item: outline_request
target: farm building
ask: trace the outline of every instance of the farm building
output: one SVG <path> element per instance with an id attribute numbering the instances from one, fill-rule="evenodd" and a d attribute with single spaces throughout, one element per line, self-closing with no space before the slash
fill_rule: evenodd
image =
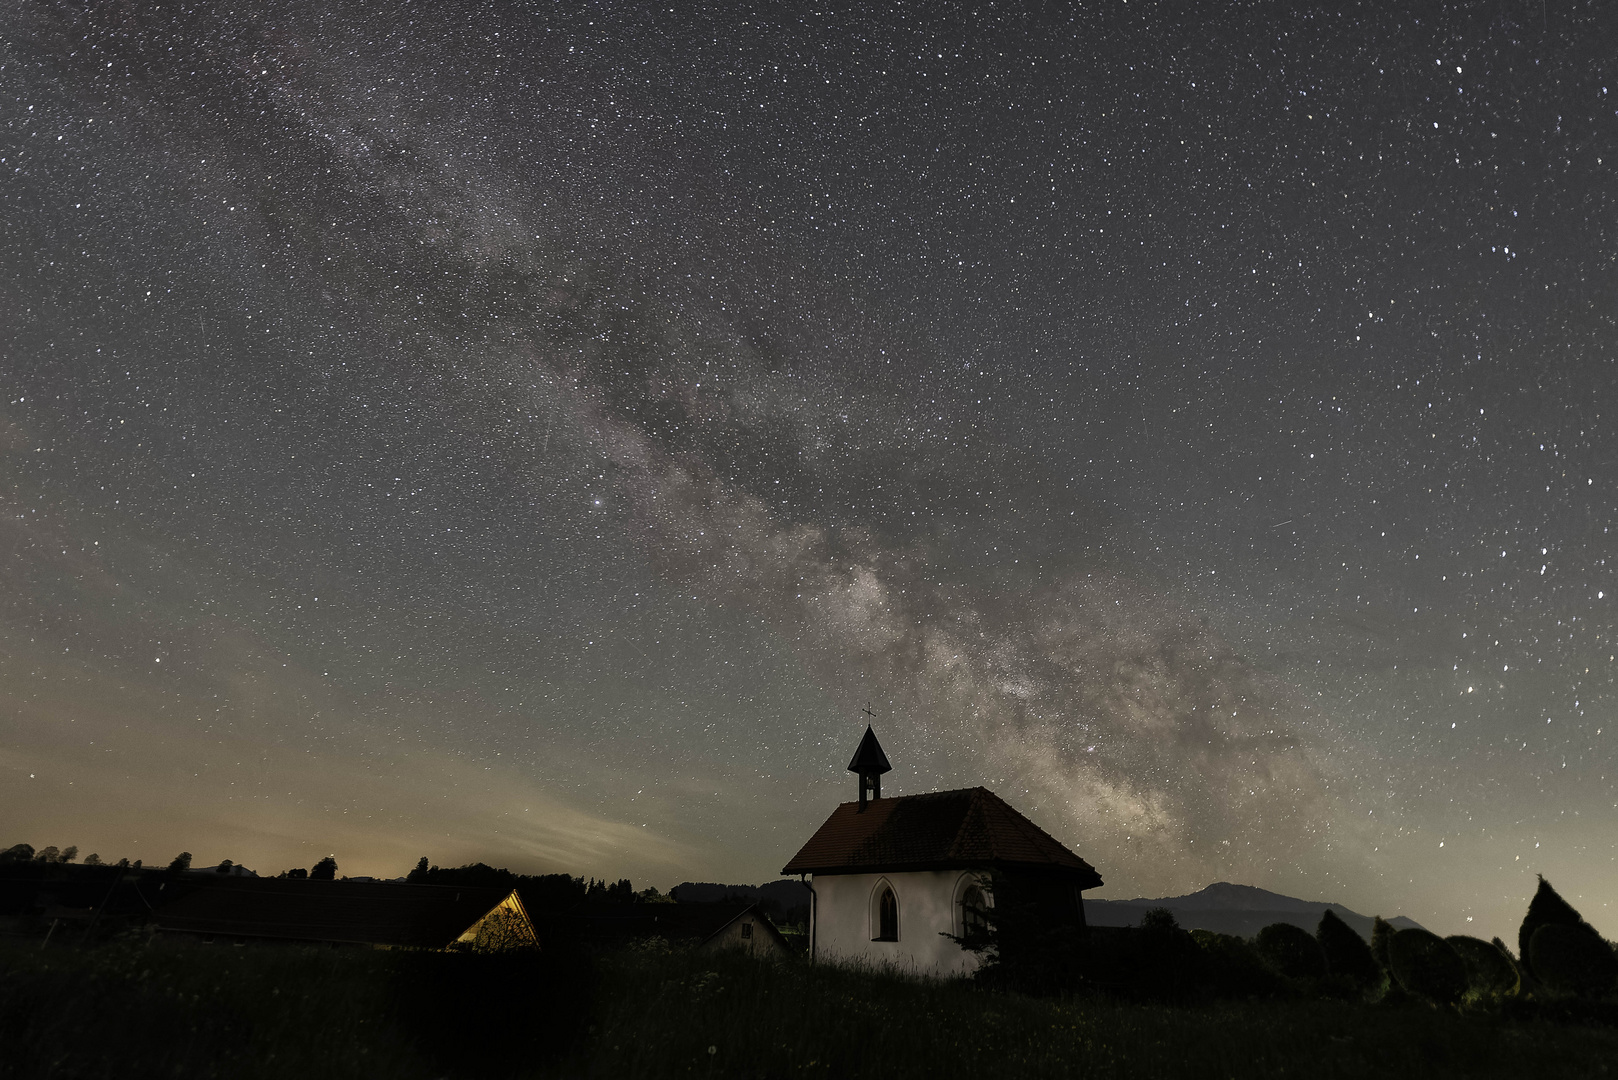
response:
<path id="1" fill-rule="evenodd" d="M 744 909 L 719 925 L 697 944 L 698 951 L 738 951 L 759 959 L 781 959 L 790 955 L 792 950 L 770 919 L 755 904 Z"/>
<path id="2" fill-rule="evenodd" d="M 537 945 L 534 928 L 516 892 L 502 889 L 323 880 L 226 878 L 193 887 L 152 911 L 151 924 L 159 935 L 207 943 L 302 943 L 397 948 L 447 949 L 454 948 L 497 949 Z"/>
<path id="3" fill-rule="evenodd" d="M 713 903 L 640 903 L 595 905 L 562 912 L 536 913 L 542 939 L 550 940 L 551 934 L 590 945 L 610 947 L 623 942 L 656 938 L 701 951 L 737 949 L 759 958 L 777 959 L 791 954 L 792 948 L 758 904 L 717 902 Z"/>

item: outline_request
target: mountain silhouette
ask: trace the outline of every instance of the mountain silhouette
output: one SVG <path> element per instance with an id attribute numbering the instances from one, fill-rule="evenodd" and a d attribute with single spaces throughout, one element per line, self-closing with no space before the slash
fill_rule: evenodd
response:
<path id="1" fill-rule="evenodd" d="M 1275 923 L 1289 923 L 1314 933 L 1324 912 L 1329 909 L 1369 941 L 1373 918 L 1355 912 L 1339 904 L 1302 900 L 1251 886 L 1219 881 L 1189 895 L 1152 899 L 1115 900 L 1085 899 L 1084 906 L 1087 923 L 1098 926 L 1137 926 L 1146 912 L 1158 907 L 1170 909 L 1181 927 L 1251 937 L 1265 926 Z M 1420 924 L 1402 915 L 1387 920 L 1395 929 L 1420 928 Z"/>

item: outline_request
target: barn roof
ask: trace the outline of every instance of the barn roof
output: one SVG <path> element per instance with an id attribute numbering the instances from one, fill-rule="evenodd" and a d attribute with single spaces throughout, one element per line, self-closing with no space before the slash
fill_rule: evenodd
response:
<path id="1" fill-rule="evenodd" d="M 511 889 L 336 881 L 226 878 L 199 886 L 153 911 L 152 919 L 162 931 L 233 937 L 432 948 L 446 948 L 508 897 Z"/>
<path id="2" fill-rule="evenodd" d="M 875 800 L 862 810 L 857 802 L 842 803 L 786 866 L 782 873 L 839 874 L 987 867 L 1051 873 L 1075 879 L 1082 889 L 1101 886 L 1103 880 L 1090 865 L 986 788 L 972 788 Z"/>

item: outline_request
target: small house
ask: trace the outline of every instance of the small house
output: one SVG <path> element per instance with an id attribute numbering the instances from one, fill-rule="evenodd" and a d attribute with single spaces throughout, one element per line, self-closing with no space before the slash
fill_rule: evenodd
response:
<path id="1" fill-rule="evenodd" d="M 700 951 L 738 950 L 760 959 L 785 958 L 794 950 L 757 903 L 719 901 L 708 903 L 606 903 L 582 906 L 566 912 L 536 912 L 542 936 L 564 938 L 596 947 L 613 947 L 628 942 L 659 938 L 672 944 Z"/>
<path id="2" fill-rule="evenodd" d="M 792 949 L 783 936 L 757 904 L 752 904 L 718 925 L 697 945 L 698 951 L 739 952 L 758 959 L 784 959 L 792 954 Z"/>

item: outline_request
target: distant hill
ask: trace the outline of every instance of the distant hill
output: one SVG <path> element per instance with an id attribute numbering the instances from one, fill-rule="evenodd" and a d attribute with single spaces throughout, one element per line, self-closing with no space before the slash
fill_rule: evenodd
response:
<path id="1" fill-rule="evenodd" d="M 1155 899 L 1113 900 L 1085 899 L 1084 906 L 1087 923 L 1099 926 L 1137 926 L 1146 912 L 1156 907 L 1168 908 L 1182 927 L 1250 937 L 1272 923 L 1291 923 L 1314 933 L 1323 913 L 1329 909 L 1368 940 L 1374 918 L 1354 912 L 1339 904 L 1299 900 L 1256 887 L 1220 882 L 1188 895 Z M 1386 919 L 1395 929 L 1420 928 L 1419 924 L 1404 915 Z"/>

